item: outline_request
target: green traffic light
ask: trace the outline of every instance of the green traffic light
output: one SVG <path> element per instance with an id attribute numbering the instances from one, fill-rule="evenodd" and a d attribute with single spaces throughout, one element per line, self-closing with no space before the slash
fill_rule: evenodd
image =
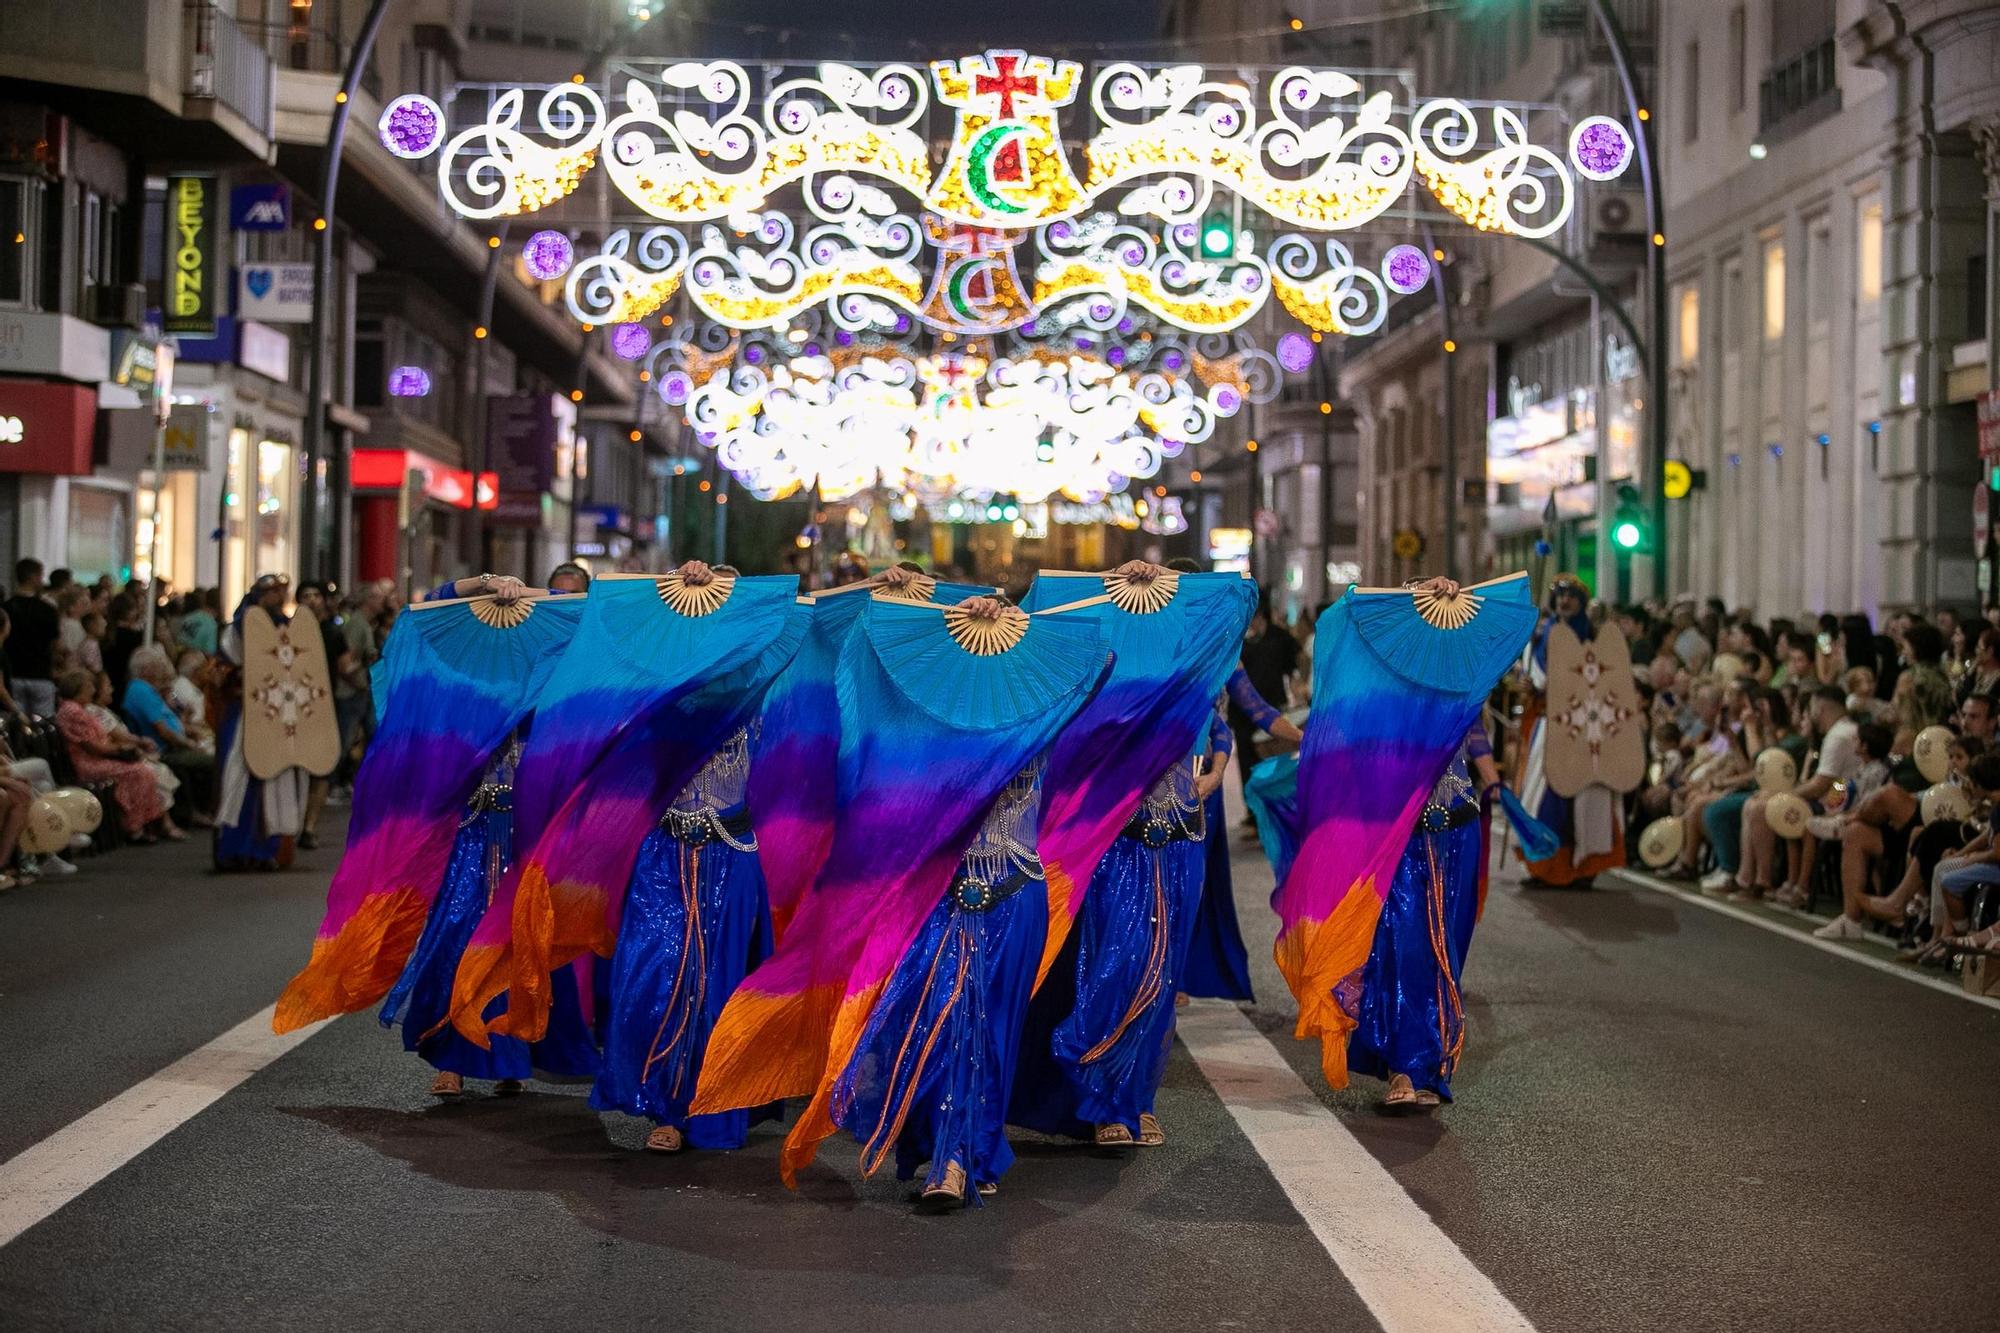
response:
<path id="1" fill-rule="evenodd" d="M 1199 245 L 1202 258 L 1217 259 L 1230 257 L 1235 252 L 1235 238 L 1233 224 L 1227 215 L 1216 214 L 1205 218 L 1200 232 Z"/>
<path id="2" fill-rule="evenodd" d="M 1622 549 L 1635 550 L 1642 544 L 1643 532 L 1639 524 L 1629 519 L 1615 523 L 1613 530 L 1613 542 Z"/>

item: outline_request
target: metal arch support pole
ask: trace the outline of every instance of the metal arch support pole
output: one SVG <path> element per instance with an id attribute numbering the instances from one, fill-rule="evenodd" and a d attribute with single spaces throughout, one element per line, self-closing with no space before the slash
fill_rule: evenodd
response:
<path id="1" fill-rule="evenodd" d="M 475 329 L 485 329 L 484 339 L 474 334 L 472 384 L 466 429 L 469 436 L 474 502 L 467 519 L 467 540 L 470 564 L 482 570 L 487 569 L 484 516 L 478 502 L 478 480 L 488 469 L 488 432 L 485 385 L 488 358 L 487 347 L 492 338 L 492 322 L 498 279 L 512 222 L 503 220 L 496 238 L 500 244 L 489 247 Z M 523 571 L 522 576 L 532 582 L 535 571 Z"/>
<path id="2" fill-rule="evenodd" d="M 1664 470 L 1667 457 L 1667 397 L 1665 259 L 1663 201 L 1657 161 L 1652 151 L 1650 121 L 1640 115 L 1644 108 L 1633 73 L 1629 47 L 1622 28 L 1606 0 L 1590 0 L 1591 10 L 1605 38 L 1626 99 L 1647 206 L 1648 225 L 1647 264 L 1649 346 L 1646 477 L 1654 549 L 1651 554 L 1653 595 L 1664 600 L 1668 590 L 1668 562 Z"/>
<path id="3" fill-rule="evenodd" d="M 1459 494 L 1458 453 L 1455 437 L 1456 401 L 1454 357 L 1455 336 L 1450 287 L 1450 268 L 1434 260 L 1439 250 L 1432 227 L 1426 222 L 1423 227 L 1424 245 L 1434 261 L 1434 284 L 1440 320 L 1440 364 L 1442 379 L 1441 409 L 1442 413 L 1441 448 L 1442 474 L 1442 522 L 1445 547 L 1444 576 L 1456 580 L 1459 575 L 1460 523 L 1463 507 Z"/>
<path id="4" fill-rule="evenodd" d="M 355 92 L 391 0 L 372 0 L 349 56 L 330 121 L 324 154 L 316 248 L 307 373 L 307 417 L 304 424 L 305 482 L 300 515 L 304 559 L 300 573 L 322 578 L 331 576 L 329 553 L 320 542 L 320 530 L 328 501 L 327 486 L 321 472 L 326 451 L 326 357 L 334 251 L 337 186 L 347 124 Z"/>
<path id="5" fill-rule="evenodd" d="M 1524 242 L 1559 262 L 1567 271 L 1584 283 L 1598 300 L 1599 304 L 1617 320 L 1631 342 L 1643 369 L 1650 370 L 1651 355 L 1647 340 L 1641 336 L 1637 326 L 1612 290 L 1572 256 L 1539 238 L 1518 237 Z"/>

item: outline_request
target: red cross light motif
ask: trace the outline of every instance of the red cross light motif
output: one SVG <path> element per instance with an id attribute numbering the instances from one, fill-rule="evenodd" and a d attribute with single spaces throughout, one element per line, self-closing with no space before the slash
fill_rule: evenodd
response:
<path id="1" fill-rule="evenodd" d="M 998 74 L 975 76 L 974 91 L 980 94 L 995 93 L 999 95 L 998 115 L 1002 118 L 1012 118 L 1014 114 L 1012 98 L 1017 93 L 1033 96 L 1040 94 L 1039 77 L 1034 75 L 1016 76 L 1015 69 L 1020 57 L 1013 54 L 1000 54 L 992 56 L 992 63 Z"/>

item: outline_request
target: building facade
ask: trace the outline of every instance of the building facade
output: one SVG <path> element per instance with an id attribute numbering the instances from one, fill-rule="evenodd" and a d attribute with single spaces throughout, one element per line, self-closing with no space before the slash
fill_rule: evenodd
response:
<path id="1" fill-rule="evenodd" d="M 1681 516 L 1685 585 L 1770 614 L 1962 604 L 1992 599 L 1984 500 L 1992 470 L 1979 451 L 1979 399 L 1995 385 L 1986 350 L 1994 287 L 1988 272 L 2000 93 L 2000 10 L 1979 3 L 1870 3 L 1866 0 L 1730 1 L 1668 6 L 1662 50 L 1666 112 L 1662 135 L 1669 214 L 1675 449 L 1709 478 Z"/>

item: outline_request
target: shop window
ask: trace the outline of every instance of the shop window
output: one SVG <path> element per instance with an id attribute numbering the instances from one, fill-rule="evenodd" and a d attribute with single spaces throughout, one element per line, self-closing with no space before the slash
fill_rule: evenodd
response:
<path id="1" fill-rule="evenodd" d="M 1785 247 L 1781 240 L 1766 241 L 1763 250 L 1763 332 L 1766 341 L 1777 341 L 1783 338 L 1786 325 L 1786 288 Z"/>
<path id="2" fill-rule="evenodd" d="M 1858 221 L 1857 265 L 1858 273 L 1858 299 L 1864 304 L 1874 303 L 1881 298 L 1883 278 L 1883 208 L 1879 197 L 1871 197 L 1860 209 Z"/>

